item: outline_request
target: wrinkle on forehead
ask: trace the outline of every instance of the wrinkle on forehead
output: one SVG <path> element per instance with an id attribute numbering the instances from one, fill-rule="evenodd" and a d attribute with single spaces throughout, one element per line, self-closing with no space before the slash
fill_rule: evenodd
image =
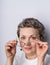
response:
<path id="1" fill-rule="evenodd" d="M 38 30 L 30 27 L 29 28 L 25 27 L 26 28 L 20 28 L 20 37 L 22 35 L 27 36 L 34 35 L 38 35 Z"/>

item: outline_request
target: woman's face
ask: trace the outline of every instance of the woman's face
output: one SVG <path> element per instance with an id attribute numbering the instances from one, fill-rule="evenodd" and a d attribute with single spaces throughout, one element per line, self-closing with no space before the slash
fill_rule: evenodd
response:
<path id="1" fill-rule="evenodd" d="M 20 35 L 19 39 L 22 50 L 27 54 L 36 53 L 36 46 L 35 42 L 36 38 L 40 39 L 39 38 L 38 30 L 30 27 L 29 28 L 27 27 L 24 28 L 20 28 Z"/>

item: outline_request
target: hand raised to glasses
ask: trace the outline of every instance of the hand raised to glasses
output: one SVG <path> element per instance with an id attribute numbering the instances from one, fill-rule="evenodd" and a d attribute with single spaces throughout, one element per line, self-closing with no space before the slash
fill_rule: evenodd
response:
<path id="1" fill-rule="evenodd" d="M 36 42 L 36 50 L 38 59 L 42 59 L 43 57 L 43 60 L 47 52 L 48 48 L 48 42 L 43 42 L 37 39 L 36 38 L 35 44 Z"/>
<path id="2" fill-rule="evenodd" d="M 15 55 L 16 51 L 16 46 L 18 41 L 16 40 L 11 40 L 13 41 L 8 41 L 5 46 L 6 52 L 7 59 L 8 58 L 13 59 Z"/>

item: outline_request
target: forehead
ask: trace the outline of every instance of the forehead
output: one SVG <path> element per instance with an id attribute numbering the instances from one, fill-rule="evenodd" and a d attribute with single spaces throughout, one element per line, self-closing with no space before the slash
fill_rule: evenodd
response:
<path id="1" fill-rule="evenodd" d="M 26 36 L 31 35 L 33 35 L 34 33 L 34 35 L 38 33 L 38 30 L 34 28 L 28 27 L 30 28 L 24 27 L 26 28 L 20 28 L 20 35 L 28 35 Z"/>

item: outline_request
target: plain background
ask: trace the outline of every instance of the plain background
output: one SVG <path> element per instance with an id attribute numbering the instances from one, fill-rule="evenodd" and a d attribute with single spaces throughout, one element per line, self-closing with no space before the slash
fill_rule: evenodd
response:
<path id="1" fill-rule="evenodd" d="M 16 33 L 17 27 L 17 26 L 22 20 L 22 19 L 30 17 L 32 17 L 36 18 L 44 24 L 46 29 L 47 40 L 45 41 L 48 41 L 49 45 L 49 49 L 48 54 L 50 54 L 50 0 L 0 0 L 0 65 L 5 65 L 6 64 L 6 60 L 5 47 L 5 43 L 10 40 L 16 39 L 17 37 Z M 19 49 L 18 47 L 18 51 L 19 53 Z"/>

